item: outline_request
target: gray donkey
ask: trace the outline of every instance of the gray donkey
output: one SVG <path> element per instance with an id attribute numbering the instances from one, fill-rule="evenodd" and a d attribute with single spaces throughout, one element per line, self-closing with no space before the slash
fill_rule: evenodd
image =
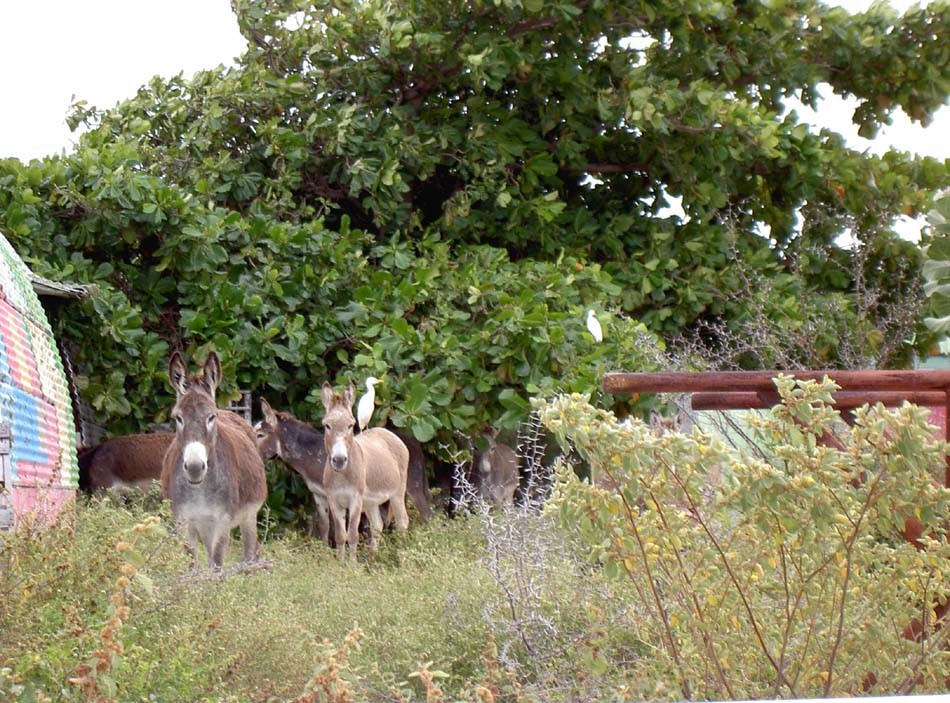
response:
<path id="1" fill-rule="evenodd" d="M 176 402 L 171 412 L 177 433 L 164 458 L 161 479 L 163 493 L 171 502 L 175 524 L 184 532 L 195 570 L 199 568 L 196 548 L 199 539 L 207 550 L 209 570 L 220 571 L 230 542 L 231 527 L 240 527 L 244 562 L 256 561 L 258 556 L 257 515 L 268 493 L 263 462 L 255 444 L 252 427 L 239 416 L 216 406 L 215 393 L 221 379 L 221 367 L 217 354 L 211 351 L 201 372 L 189 377 L 182 355 L 177 351 L 172 354 L 169 364 L 169 378 L 176 395 Z"/>

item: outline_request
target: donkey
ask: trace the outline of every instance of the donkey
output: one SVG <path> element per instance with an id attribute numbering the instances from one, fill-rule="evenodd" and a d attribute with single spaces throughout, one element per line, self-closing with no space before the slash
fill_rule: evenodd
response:
<path id="1" fill-rule="evenodd" d="M 520 483 L 518 455 L 509 445 L 497 443 L 498 428 L 488 427 L 482 433 L 488 442 L 488 448 L 476 456 L 477 477 L 480 497 L 496 507 L 514 503 L 514 495 Z"/>
<path id="2" fill-rule="evenodd" d="M 231 527 L 240 527 L 244 562 L 252 562 L 258 559 L 257 515 L 266 497 L 267 488 L 263 462 L 255 444 L 253 430 L 244 419 L 232 412 L 217 409 L 215 393 L 221 379 L 221 368 L 217 353 L 210 352 L 201 372 L 190 377 L 181 353 L 175 351 L 169 360 L 169 379 L 177 397 L 171 412 L 176 428 L 175 437 L 164 458 L 161 478 L 163 493 L 171 502 L 175 524 L 184 530 L 194 569 L 198 569 L 197 542 L 200 538 L 207 552 L 209 569 L 220 572 L 229 543 Z"/>
<path id="3" fill-rule="evenodd" d="M 279 458 L 302 477 L 312 495 L 315 506 L 318 535 L 323 542 L 332 546 L 330 538 L 330 512 L 328 499 L 323 482 L 323 475 L 327 457 L 323 435 L 308 424 L 298 420 L 288 412 L 275 412 L 265 399 L 261 399 L 262 420 L 254 426 L 257 447 L 263 459 Z"/>
<path id="4" fill-rule="evenodd" d="M 355 562 L 361 511 L 366 513 L 370 526 L 370 550 L 375 553 L 379 531 L 384 527 L 379 505 L 389 502 L 389 518 L 393 519 L 398 530 L 408 529 L 408 516 L 405 505 L 409 452 L 405 445 L 394 433 L 379 427 L 369 428 L 354 437 L 355 420 L 352 411 L 356 388 L 350 382 L 342 395 L 335 392 L 330 384 L 325 382 L 322 389 L 322 401 L 326 411 L 323 420 L 324 436 L 327 455 L 323 478 L 338 541 L 337 550 L 339 559 L 345 559 L 346 543 L 349 547 L 351 561 Z M 345 543 L 342 537 L 345 533 L 347 537 Z"/>
<path id="5" fill-rule="evenodd" d="M 323 474 L 326 461 L 326 450 L 324 444 L 324 435 L 309 424 L 296 418 L 290 412 L 276 411 L 262 398 L 261 405 L 263 419 L 254 426 L 258 449 L 265 460 L 277 457 L 300 475 L 312 494 L 315 506 L 318 533 L 321 540 L 331 545 L 330 534 L 329 505 L 323 483 Z M 409 458 L 406 493 L 412 501 L 424 522 L 432 517 L 431 497 L 422 446 L 414 437 L 395 431 L 396 435 L 403 441 L 409 451 Z"/>
<path id="6" fill-rule="evenodd" d="M 172 432 L 116 436 L 94 446 L 81 449 L 78 456 L 80 489 L 87 492 L 96 492 L 112 489 L 121 491 L 138 490 L 145 492 L 160 481 L 164 456 L 175 436 Z"/>

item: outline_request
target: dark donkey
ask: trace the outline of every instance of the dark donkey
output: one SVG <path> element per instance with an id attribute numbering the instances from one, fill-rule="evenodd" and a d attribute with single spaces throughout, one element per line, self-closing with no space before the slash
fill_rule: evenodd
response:
<path id="1" fill-rule="evenodd" d="M 254 426 L 257 447 L 263 459 L 279 458 L 302 477 L 311 493 L 314 500 L 318 535 L 325 544 L 331 544 L 329 503 L 323 482 L 323 475 L 326 458 L 323 434 L 315 430 L 312 426 L 297 419 L 289 413 L 274 411 L 265 399 L 261 399 L 262 420 Z"/>
<path id="2" fill-rule="evenodd" d="M 216 352 L 210 352 L 201 373 L 189 376 L 182 355 L 177 351 L 172 354 L 169 364 L 169 378 L 176 395 L 176 402 L 171 412 L 176 428 L 175 438 L 164 458 L 162 480 L 163 494 L 171 500 L 174 521 L 185 533 L 194 568 L 198 569 L 197 540 L 201 540 L 207 550 L 209 569 L 220 570 L 229 544 L 231 527 L 240 527 L 244 562 L 254 561 L 258 558 L 257 515 L 266 497 L 267 491 L 263 462 L 255 444 L 253 429 L 239 415 L 216 407 L 215 393 L 221 379 L 221 367 Z"/>
<path id="3" fill-rule="evenodd" d="M 316 513 L 318 533 L 321 540 L 330 545 L 329 532 L 330 522 L 327 495 L 323 482 L 323 475 L 326 462 L 326 450 L 324 444 L 324 435 L 309 424 L 298 419 L 288 412 L 276 411 L 262 398 L 261 405 L 263 419 L 255 425 L 257 446 L 264 459 L 279 458 L 302 477 L 313 497 Z M 427 521 L 432 515 L 431 498 L 422 447 L 414 437 L 395 432 L 409 450 L 409 458 L 407 482 L 407 495 L 411 498 L 423 521 Z"/>
<path id="4" fill-rule="evenodd" d="M 81 449 L 78 456 L 80 489 L 90 492 L 112 489 L 123 491 L 136 489 L 146 492 L 160 480 L 164 455 L 176 436 L 170 432 L 116 436 L 94 446 Z"/>
<path id="5" fill-rule="evenodd" d="M 394 520 L 397 529 L 404 530 L 408 528 L 408 516 L 405 505 L 409 452 L 405 445 L 394 433 L 379 426 L 367 429 L 354 436 L 355 419 L 352 412 L 355 390 L 351 382 L 341 396 L 326 381 L 322 389 L 322 400 L 326 411 L 323 419 L 324 435 L 327 458 L 323 479 L 338 540 L 337 551 L 341 560 L 345 557 L 346 544 L 349 544 L 351 560 L 356 561 L 356 550 L 359 534 L 359 517 L 364 511 L 370 524 L 370 549 L 375 552 L 377 537 L 384 525 L 379 507 L 388 501 L 390 518 Z M 348 535 L 345 544 L 341 537 L 344 533 Z"/>

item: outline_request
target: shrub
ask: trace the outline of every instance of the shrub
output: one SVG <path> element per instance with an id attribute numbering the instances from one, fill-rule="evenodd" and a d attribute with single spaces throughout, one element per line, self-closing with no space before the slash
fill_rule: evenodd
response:
<path id="1" fill-rule="evenodd" d="M 946 444 L 935 439 L 925 410 L 908 404 L 893 410 L 878 406 L 857 410 L 851 428 L 844 428 L 829 401 L 834 385 L 780 377 L 775 381 L 784 403 L 752 423 L 759 454 L 742 453 L 702 434 L 657 433 L 636 420 L 619 426 L 611 413 L 593 408 L 584 396 L 564 396 L 539 404 L 542 423 L 590 462 L 595 481 L 583 484 L 569 471 L 560 472 L 552 501 L 561 525 L 587 544 L 592 564 L 635 588 L 645 616 L 617 624 L 632 630 L 653 653 L 632 663 L 628 680 L 639 698 L 727 699 L 824 696 L 947 690 L 946 629 L 937 629 L 935 605 L 946 602 L 950 552 L 944 520 L 950 493 L 934 479 L 944 474 Z M 898 536 L 910 516 L 918 518 L 925 530 L 917 546 Z M 914 620 L 928 635 L 915 641 L 903 635 Z"/>

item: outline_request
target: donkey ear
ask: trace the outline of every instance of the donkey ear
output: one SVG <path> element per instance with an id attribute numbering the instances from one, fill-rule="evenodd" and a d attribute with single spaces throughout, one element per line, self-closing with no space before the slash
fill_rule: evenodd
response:
<path id="1" fill-rule="evenodd" d="M 331 406 L 334 394 L 333 389 L 329 382 L 325 381 L 322 388 L 322 401 L 324 406 L 328 411 Z"/>
<path id="2" fill-rule="evenodd" d="M 221 364 L 216 352 L 212 350 L 209 353 L 203 369 L 203 380 L 211 395 L 214 396 L 221 379 Z"/>
<path id="3" fill-rule="evenodd" d="M 171 354 L 169 365 L 169 380 L 172 387 L 178 396 L 186 392 L 187 380 L 187 368 L 180 352 L 176 351 Z"/>
<path id="4" fill-rule="evenodd" d="M 269 425 L 277 425 L 277 418 L 272 408 L 263 397 L 260 402 L 261 409 L 265 423 Z"/>
<path id="5" fill-rule="evenodd" d="M 344 395 L 344 399 L 346 403 L 347 407 L 352 407 L 355 397 L 355 388 L 352 382 L 349 382 L 345 390 Z"/>

